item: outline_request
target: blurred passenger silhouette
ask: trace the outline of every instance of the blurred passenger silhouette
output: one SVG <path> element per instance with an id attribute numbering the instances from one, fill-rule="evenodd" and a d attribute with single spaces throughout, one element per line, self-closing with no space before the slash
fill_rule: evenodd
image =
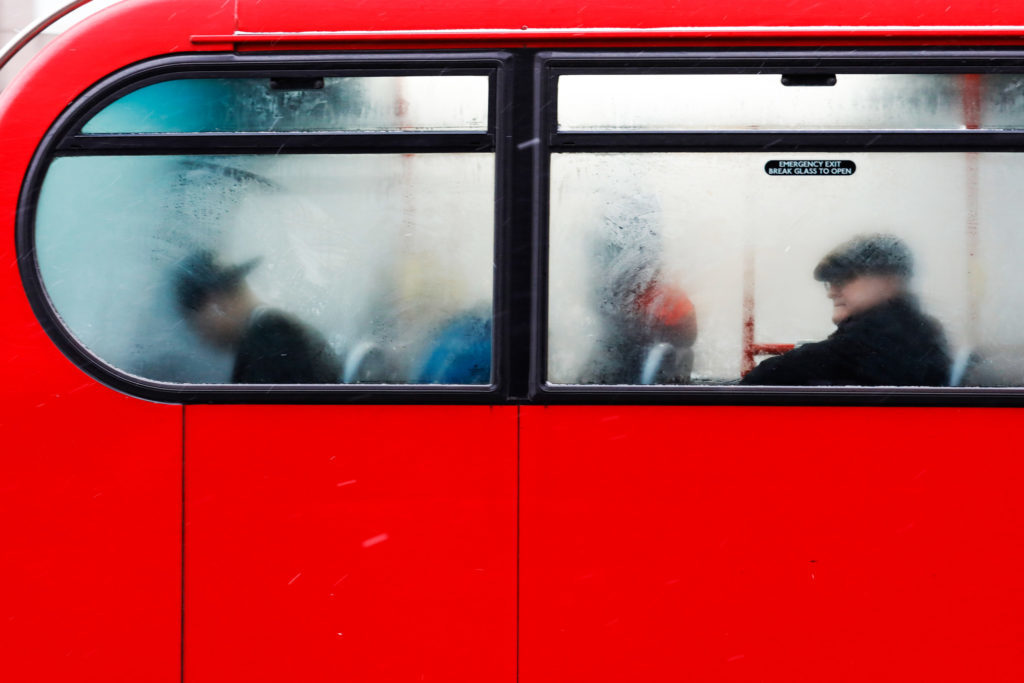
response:
<path id="1" fill-rule="evenodd" d="M 235 265 L 226 265 L 218 261 L 211 251 L 202 250 L 193 253 L 179 264 L 174 274 L 175 293 L 181 310 L 189 323 L 202 339 L 213 346 L 235 352 L 235 359 L 231 382 L 248 384 L 327 384 L 339 382 L 341 368 L 335 354 L 320 333 L 285 313 L 263 305 L 248 286 L 245 278 L 258 264 L 259 258 Z"/>
<path id="2" fill-rule="evenodd" d="M 836 247 L 819 262 L 813 273 L 815 279 L 824 283 L 826 294 L 832 301 L 832 321 L 838 328 L 825 340 L 800 346 L 784 354 L 766 359 L 742 379 L 743 384 L 768 385 L 933 386 L 942 386 L 949 382 L 951 363 L 943 330 L 937 321 L 922 313 L 916 299 L 908 290 L 913 271 L 913 258 L 907 245 L 896 236 L 884 234 L 860 235 Z"/>
<path id="3" fill-rule="evenodd" d="M 593 303 L 599 317 L 599 327 L 594 349 L 579 379 L 580 383 L 615 384 L 680 384 L 689 382 L 693 363 L 692 347 L 698 334 L 695 308 L 685 292 L 666 277 L 662 263 L 662 243 L 660 235 L 660 212 L 656 198 L 649 195 L 638 195 L 609 202 L 603 224 L 592 240 L 590 260 L 594 284 Z"/>
<path id="4" fill-rule="evenodd" d="M 491 380 L 491 341 L 492 333 L 491 310 L 489 305 L 473 308 L 455 315 L 443 323 L 426 356 L 417 374 L 416 382 L 431 384 L 489 384 Z"/>

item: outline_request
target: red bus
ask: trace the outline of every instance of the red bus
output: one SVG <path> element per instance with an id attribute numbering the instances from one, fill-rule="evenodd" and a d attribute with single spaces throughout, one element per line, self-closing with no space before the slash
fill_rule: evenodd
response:
<path id="1" fill-rule="evenodd" d="M 126 0 L 78 22 L 50 43 L 0 95 L 0 271 L 3 456 L 0 644 L 6 681 L 713 681 L 1016 680 L 1024 676 L 1024 466 L 1015 445 L 1024 378 L 1024 297 L 1017 257 L 1024 254 L 1024 7 L 973 2 L 709 3 L 345 3 L 322 0 Z"/>

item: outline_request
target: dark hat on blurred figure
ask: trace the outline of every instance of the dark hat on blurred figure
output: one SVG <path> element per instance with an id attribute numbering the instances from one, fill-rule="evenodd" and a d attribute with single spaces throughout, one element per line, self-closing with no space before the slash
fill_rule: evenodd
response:
<path id="1" fill-rule="evenodd" d="M 858 236 L 836 247 L 821 260 L 814 270 L 814 278 L 819 281 L 839 283 L 849 281 L 861 275 L 893 275 L 909 278 L 913 272 L 913 259 L 909 249 L 903 240 L 893 235 L 880 234 Z"/>
<path id="2" fill-rule="evenodd" d="M 210 250 L 199 250 L 189 255 L 178 264 L 174 274 L 175 292 L 179 306 L 184 310 L 197 311 L 202 307 L 208 297 L 212 294 L 231 291 L 257 266 L 261 259 L 257 257 L 237 265 L 226 265 L 220 262 Z"/>

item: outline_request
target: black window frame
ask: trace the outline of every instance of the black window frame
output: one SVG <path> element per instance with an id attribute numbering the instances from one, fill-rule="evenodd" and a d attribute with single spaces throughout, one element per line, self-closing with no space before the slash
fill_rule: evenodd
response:
<path id="1" fill-rule="evenodd" d="M 770 73 L 774 74 L 873 73 L 1024 73 L 1024 50 L 986 48 L 906 48 L 705 49 L 405 51 L 315 54 L 267 53 L 205 53 L 156 58 L 126 68 L 93 85 L 71 104 L 47 133 L 33 158 L 22 189 L 16 223 L 16 245 L 23 284 L 34 311 L 49 336 L 74 363 L 101 382 L 123 393 L 150 400 L 186 404 L 252 403 L 391 404 L 565 404 L 903 406 L 1024 406 L 1024 387 L 753 387 L 730 385 L 603 386 L 550 384 L 546 382 L 550 157 L 553 152 L 747 151 L 773 137 L 773 151 L 1024 152 L 1024 131 L 722 131 L 557 131 L 558 75 L 630 73 Z M 284 144 L 290 153 L 467 152 L 494 152 L 496 161 L 492 357 L 492 384 L 482 386 L 389 384 L 288 385 L 176 384 L 143 379 L 120 371 L 85 349 L 63 324 L 43 289 L 34 248 L 35 205 L 50 161 L 57 156 L 257 153 Z M 181 77 L 365 76 L 491 73 L 487 132 L 481 133 L 397 131 L 357 132 L 81 134 L 81 126 L 112 101 L 145 85 Z M 232 146 L 211 150 L 205 142 L 214 137 Z"/>
<path id="2" fill-rule="evenodd" d="M 508 401 L 511 377 L 526 371 L 511 368 L 508 350 L 517 346 L 509 315 L 512 269 L 505 254 L 514 242 L 510 178 L 512 174 L 512 108 L 503 105 L 513 100 L 512 54 L 506 51 L 476 51 L 472 52 L 412 52 L 320 54 L 191 54 L 157 58 L 127 67 L 90 87 L 63 112 L 43 139 L 32 160 L 21 191 L 16 226 L 16 246 L 23 285 L 34 312 L 49 336 L 72 362 L 99 381 L 123 393 L 150 400 L 186 404 L 219 403 L 375 403 L 490 404 Z M 41 188 L 51 162 L 60 157 L 257 154 L 282 154 L 493 153 L 495 161 L 491 381 L 488 385 L 417 384 L 258 385 L 169 383 L 146 379 L 121 371 L 86 348 L 61 320 L 44 287 L 35 250 L 35 220 Z M 251 78 L 355 76 L 425 76 L 484 75 L 489 77 L 488 119 L 485 131 L 388 131 L 360 132 L 315 131 L 236 133 L 82 133 L 82 128 L 92 117 L 114 101 L 149 84 L 185 78 Z"/>
<path id="3" fill-rule="evenodd" d="M 840 130 L 660 131 L 656 130 L 592 131 L 558 129 L 558 77 L 565 75 L 592 74 L 838 74 L 977 74 L 1008 73 L 1024 75 L 1024 50 L 985 47 L 950 49 L 903 48 L 624 50 L 586 51 L 552 50 L 537 53 L 533 67 L 537 91 L 534 136 L 538 142 L 535 164 L 537 206 L 534 215 L 534 269 L 537 274 L 532 323 L 533 339 L 530 385 L 531 401 L 546 404 L 780 405 L 832 406 L 1024 406 L 1024 387 L 818 387 L 719 385 L 582 385 L 556 384 L 547 382 L 550 183 L 551 154 L 558 153 L 627 152 L 735 152 L 771 150 L 781 152 L 1024 152 L 1024 131 L 962 130 Z"/>

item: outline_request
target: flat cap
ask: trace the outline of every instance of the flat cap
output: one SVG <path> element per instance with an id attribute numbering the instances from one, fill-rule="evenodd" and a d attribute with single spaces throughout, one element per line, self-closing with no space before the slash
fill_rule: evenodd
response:
<path id="1" fill-rule="evenodd" d="M 230 291 L 242 281 L 245 277 L 259 262 L 261 258 L 256 258 L 237 265 L 224 265 L 208 250 L 199 250 L 191 254 L 178 264 L 174 277 L 175 293 L 179 306 L 184 310 L 198 311 L 209 297 L 214 293 Z"/>
<path id="2" fill-rule="evenodd" d="M 913 274 L 913 258 L 909 249 L 903 240 L 893 235 L 883 234 L 858 235 L 839 245 L 823 257 L 814 270 L 814 279 L 825 282 L 845 282 L 862 275 L 895 275 L 908 278 Z"/>

